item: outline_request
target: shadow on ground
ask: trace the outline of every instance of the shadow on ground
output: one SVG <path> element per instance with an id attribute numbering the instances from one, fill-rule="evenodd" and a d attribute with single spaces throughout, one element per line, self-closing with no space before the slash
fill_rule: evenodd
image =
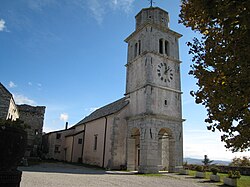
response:
<path id="1" fill-rule="evenodd" d="M 228 187 L 228 186 L 223 184 L 220 182 L 216 182 L 206 179 L 197 178 L 193 176 L 186 176 L 185 179 L 189 180 L 187 179 L 197 180 L 197 183 L 206 184 L 210 184 L 214 186 L 223 187 Z"/>
<path id="2" fill-rule="evenodd" d="M 21 171 L 28 172 L 38 172 L 57 173 L 77 174 L 88 174 L 93 175 L 108 174 L 125 175 L 129 175 L 134 174 L 137 172 L 118 171 L 107 171 L 101 168 L 96 168 L 92 166 L 88 167 L 89 166 L 74 165 L 66 163 L 61 162 L 58 162 L 54 163 L 42 163 L 35 165 L 26 167 L 22 166 L 17 168 Z"/>

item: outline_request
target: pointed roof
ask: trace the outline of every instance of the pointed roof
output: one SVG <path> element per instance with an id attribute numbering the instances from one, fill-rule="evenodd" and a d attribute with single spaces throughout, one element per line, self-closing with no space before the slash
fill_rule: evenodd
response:
<path id="1" fill-rule="evenodd" d="M 92 121 L 98 119 L 115 113 L 119 111 L 124 108 L 124 107 L 128 105 L 129 101 L 125 99 L 127 98 L 125 97 L 122 98 L 114 102 L 107 105 L 96 110 L 88 116 L 83 119 L 74 126 L 76 126 Z"/>

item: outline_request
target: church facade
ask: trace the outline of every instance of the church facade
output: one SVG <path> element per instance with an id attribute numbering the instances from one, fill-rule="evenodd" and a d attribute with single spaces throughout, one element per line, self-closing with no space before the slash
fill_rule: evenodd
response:
<path id="1" fill-rule="evenodd" d="M 183 139 L 181 98 L 180 71 L 179 49 L 178 42 L 181 35 L 169 28 L 169 16 L 167 12 L 157 7 L 149 7 L 141 10 L 136 16 L 136 29 L 125 41 L 128 45 L 128 57 L 126 67 L 127 73 L 125 97 L 122 98 L 95 111 L 72 127 L 68 129 L 67 127 L 63 130 L 49 133 L 44 136 L 44 149 L 45 157 L 72 162 L 80 162 L 99 166 L 103 168 L 137 170 L 141 173 L 158 173 L 159 170 L 167 170 L 171 172 L 182 166 L 183 158 Z"/>

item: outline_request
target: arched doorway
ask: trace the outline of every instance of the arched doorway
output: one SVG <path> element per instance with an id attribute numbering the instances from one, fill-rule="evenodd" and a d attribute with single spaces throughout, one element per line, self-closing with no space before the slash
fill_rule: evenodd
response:
<path id="1" fill-rule="evenodd" d="M 171 130 L 166 128 L 161 128 L 158 134 L 158 150 L 159 170 L 169 171 L 171 163 L 173 160 L 173 154 L 171 154 L 173 150 L 171 150 L 173 147 L 173 140 Z"/>
<path id="2" fill-rule="evenodd" d="M 130 170 L 138 170 L 138 168 L 140 164 L 140 130 L 137 128 L 133 128 L 130 132 L 129 134 L 128 141 L 127 159 L 127 169 Z"/>

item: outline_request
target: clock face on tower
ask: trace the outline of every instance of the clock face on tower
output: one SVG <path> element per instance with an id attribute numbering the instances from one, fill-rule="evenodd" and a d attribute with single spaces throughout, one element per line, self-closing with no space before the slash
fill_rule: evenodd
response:
<path id="1" fill-rule="evenodd" d="M 157 67 L 157 74 L 161 81 L 165 82 L 166 83 L 170 83 L 173 79 L 173 71 L 170 66 L 165 63 L 161 62 L 163 63 L 160 63 Z"/>

